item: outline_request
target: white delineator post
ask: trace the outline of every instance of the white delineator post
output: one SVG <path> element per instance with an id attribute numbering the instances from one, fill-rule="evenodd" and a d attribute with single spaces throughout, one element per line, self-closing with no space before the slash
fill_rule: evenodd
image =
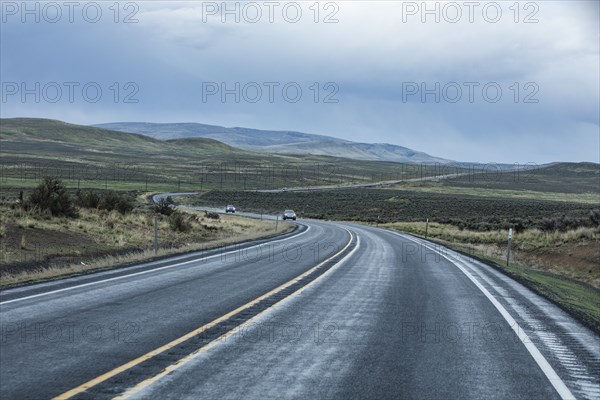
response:
<path id="1" fill-rule="evenodd" d="M 510 258 L 511 248 L 512 241 L 513 229 L 511 228 L 509 228 L 508 235 L 507 254 L 506 266 L 508 267 Z"/>

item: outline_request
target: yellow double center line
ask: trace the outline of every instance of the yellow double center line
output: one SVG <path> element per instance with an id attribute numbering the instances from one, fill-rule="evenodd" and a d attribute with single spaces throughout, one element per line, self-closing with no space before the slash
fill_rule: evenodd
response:
<path id="1" fill-rule="evenodd" d="M 350 246 L 353 240 L 353 235 L 347 228 L 346 230 L 350 236 L 348 243 L 338 252 L 300 275 L 259 297 L 216 319 L 211 322 L 196 329 L 168 343 L 145 354 L 116 368 L 109 371 L 79 386 L 61 394 L 53 398 L 53 400 L 60 400 L 69 399 L 78 394 L 82 393 L 91 388 L 98 385 L 103 382 L 170 349 L 200 334 L 226 320 L 266 299 L 271 296 L 286 289 L 314 272 L 322 266 L 346 251 Z M 192 353 L 195 354 L 207 348 L 220 339 L 230 334 L 235 328 L 226 333 Z"/>

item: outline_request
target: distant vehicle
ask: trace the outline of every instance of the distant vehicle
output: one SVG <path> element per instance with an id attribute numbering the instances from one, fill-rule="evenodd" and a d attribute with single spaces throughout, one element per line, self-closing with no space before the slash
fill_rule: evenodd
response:
<path id="1" fill-rule="evenodd" d="M 291 219 L 295 221 L 297 217 L 295 212 L 292 210 L 285 210 L 283 214 L 283 220 Z"/>
<path id="2" fill-rule="evenodd" d="M 227 205 L 225 209 L 226 213 L 232 212 L 230 213 L 235 213 L 236 211 L 235 207 L 232 205 Z"/>
<path id="3" fill-rule="evenodd" d="M 287 192 L 288 190 L 288 188 L 282 188 L 283 193 L 284 192 Z"/>

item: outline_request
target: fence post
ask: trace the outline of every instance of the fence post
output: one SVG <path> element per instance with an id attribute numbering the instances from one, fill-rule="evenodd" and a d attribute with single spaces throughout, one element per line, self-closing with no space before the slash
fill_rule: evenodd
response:
<path id="1" fill-rule="evenodd" d="M 155 215 L 154 220 L 154 252 L 155 256 L 157 254 L 158 246 L 158 219 L 157 215 Z"/>

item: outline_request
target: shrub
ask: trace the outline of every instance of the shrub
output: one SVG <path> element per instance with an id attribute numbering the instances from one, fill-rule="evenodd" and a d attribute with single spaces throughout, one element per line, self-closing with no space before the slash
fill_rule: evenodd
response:
<path id="1" fill-rule="evenodd" d="M 91 191 L 85 192 L 78 190 L 76 194 L 76 204 L 81 207 L 111 211 L 115 210 L 123 214 L 131 212 L 135 206 L 132 198 L 126 194 L 120 194 L 111 190 L 101 194 Z"/>
<path id="2" fill-rule="evenodd" d="M 172 200 L 168 196 L 165 200 L 165 198 L 161 198 L 158 203 L 155 204 L 154 209 L 156 213 L 164 215 L 169 216 L 175 212 L 175 211 L 173 207 L 171 207 L 172 203 Z"/>
<path id="3" fill-rule="evenodd" d="M 208 218 L 217 220 L 220 219 L 220 215 L 218 213 L 214 212 L 205 211 L 205 217 Z"/>
<path id="4" fill-rule="evenodd" d="M 589 214 L 589 218 L 593 228 L 594 227 L 600 226 L 600 210 L 591 210 Z"/>
<path id="5" fill-rule="evenodd" d="M 131 211 L 134 206 L 133 202 L 131 198 L 124 194 L 120 194 L 111 190 L 103 193 L 100 200 L 98 208 L 109 211 L 117 210 L 120 214 L 125 214 Z"/>
<path id="6" fill-rule="evenodd" d="M 78 217 L 72 200 L 68 193 L 66 188 L 60 180 L 55 178 L 46 177 L 32 192 L 29 197 L 29 203 L 43 212 L 48 211 L 55 216 Z"/>
<path id="7" fill-rule="evenodd" d="M 178 232 L 188 232 L 191 228 L 191 224 L 187 221 L 182 213 L 177 212 L 173 212 L 169 217 L 169 225 L 172 230 Z"/>
<path id="8" fill-rule="evenodd" d="M 594 219 L 593 211 L 589 218 L 582 218 L 566 216 L 565 215 L 552 217 L 553 218 L 544 218 L 538 225 L 539 229 L 545 232 L 553 232 L 555 231 L 564 232 L 577 229 L 581 227 L 593 227 Z"/>
<path id="9" fill-rule="evenodd" d="M 520 218 L 513 218 L 509 221 L 512 226 L 516 234 L 517 233 L 521 233 L 525 231 L 530 224 L 530 222 L 524 219 Z"/>
<path id="10" fill-rule="evenodd" d="M 95 192 L 90 191 L 88 192 L 84 192 L 79 189 L 76 193 L 76 204 L 80 207 L 98 209 L 101 201 L 100 196 Z"/>

